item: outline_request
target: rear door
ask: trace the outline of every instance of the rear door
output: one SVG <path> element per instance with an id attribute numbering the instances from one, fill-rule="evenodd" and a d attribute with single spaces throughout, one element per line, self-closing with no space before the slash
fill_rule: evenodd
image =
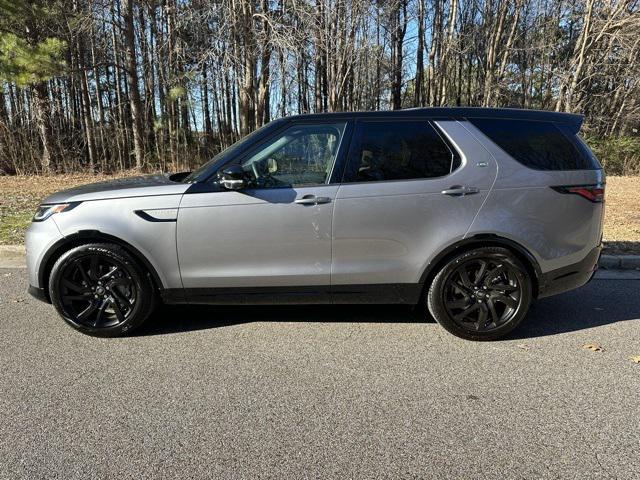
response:
<path id="1" fill-rule="evenodd" d="M 384 297 L 385 302 L 412 300 L 405 297 L 418 295 L 420 278 L 429 261 L 446 246 L 464 237 L 494 182 L 497 170 L 495 161 L 458 121 L 430 121 L 418 118 L 407 118 L 388 121 L 358 121 L 349 153 L 342 183 L 336 195 L 333 223 L 333 255 L 331 268 L 332 284 L 336 301 L 341 301 L 341 291 L 364 291 L 372 286 L 380 292 L 386 291 L 381 286 L 388 285 L 386 297 L 397 295 L 398 299 Z"/>

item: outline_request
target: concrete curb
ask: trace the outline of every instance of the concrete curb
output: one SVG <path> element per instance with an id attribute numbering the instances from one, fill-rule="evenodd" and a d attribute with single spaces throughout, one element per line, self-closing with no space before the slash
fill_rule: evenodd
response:
<path id="1" fill-rule="evenodd" d="M 6 254 L 20 254 L 24 255 L 25 253 L 25 249 L 24 245 L 0 245 L 0 256 L 4 256 Z"/>
<path id="2" fill-rule="evenodd" d="M 640 255 L 602 255 L 599 262 L 599 267 L 608 270 L 640 270 Z M 0 268 L 13 268 L 25 266 L 25 248 L 21 245 L 0 245 Z"/>
<path id="3" fill-rule="evenodd" d="M 24 246 L 20 245 L 0 245 L 0 268 L 21 268 L 26 266 L 25 255 L 25 250 Z"/>
<path id="4" fill-rule="evenodd" d="M 600 268 L 608 269 L 627 270 L 640 270 L 640 255 L 602 255 L 599 262 Z"/>

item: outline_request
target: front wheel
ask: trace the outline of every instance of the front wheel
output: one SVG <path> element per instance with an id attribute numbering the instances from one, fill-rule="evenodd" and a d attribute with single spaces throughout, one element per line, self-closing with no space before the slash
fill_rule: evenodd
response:
<path id="1" fill-rule="evenodd" d="M 530 277 L 522 263 L 508 249 L 497 247 L 484 247 L 462 253 L 446 263 L 436 275 L 428 291 L 427 302 L 429 311 L 440 325 L 455 336 L 471 340 L 492 340 L 502 337 L 516 328 L 527 314 L 532 298 L 532 286 Z"/>
<path id="2" fill-rule="evenodd" d="M 141 325 L 152 311 L 154 303 L 154 290 L 150 279 L 146 273 L 125 250 L 114 244 L 86 244 L 74 248 L 66 252 L 57 260 L 52 269 L 49 284 L 50 297 L 54 306 L 66 322 L 74 328 L 89 335 L 108 337 L 118 336 L 131 331 Z"/>

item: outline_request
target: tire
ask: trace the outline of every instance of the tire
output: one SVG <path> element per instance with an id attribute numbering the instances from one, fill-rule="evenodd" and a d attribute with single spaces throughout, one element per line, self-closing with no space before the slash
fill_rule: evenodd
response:
<path id="1" fill-rule="evenodd" d="M 477 341 L 488 341 L 497 339 L 509 333 L 519 325 L 526 315 L 532 300 L 532 282 L 527 270 L 522 263 L 510 250 L 499 247 L 483 247 L 461 253 L 452 258 L 439 270 L 429 288 L 427 296 L 427 306 L 430 313 L 443 328 L 454 335 L 465 339 Z"/>
<path id="2" fill-rule="evenodd" d="M 106 243 L 80 245 L 64 253 L 53 265 L 49 281 L 49 292 L 52 303 L 64 320 L 73 328 L 85 334 L 102 337 L 115 337 L 129 333 L 141 326 L 151 313 L 155 304 L 155 292 L 149 275 L 126 251 L 117 245 Z"/>

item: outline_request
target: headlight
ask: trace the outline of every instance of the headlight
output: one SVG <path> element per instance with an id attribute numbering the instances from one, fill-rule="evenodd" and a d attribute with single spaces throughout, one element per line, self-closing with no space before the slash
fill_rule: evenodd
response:
<path id="1" fill-rule="evenodd" d="M 78 205 L 78 201 L 73 203 L 68 203 L 49 205 L 40 205 L 37 210 L 33 218 L 33 221 L 37 222 L 45 220 L 54 214 L 70 210 Z"/>

